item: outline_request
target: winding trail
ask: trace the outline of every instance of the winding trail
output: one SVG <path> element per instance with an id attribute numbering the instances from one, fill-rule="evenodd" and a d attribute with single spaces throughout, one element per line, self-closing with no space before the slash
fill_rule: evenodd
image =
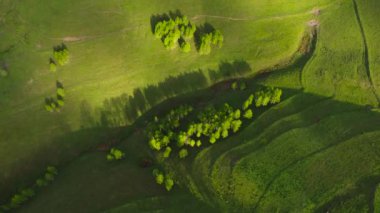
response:
<path id="1" fill-rule="evenodd" d="M 365 68 L 366 68 L 366 72 L 372 91 L 374 94 L 378 102 L 379 106 L 380 106 L 380 98 L 376 92 L 372 78 L 371 73 L 369 62 L 368 45 L 366 37 L 362 23 L 359 13 L 359 12 L 356 0 L 353 0 L 353 6 L 355 14 L 360 30 L 363 41 L 364 47 L 363 59 Z"/>

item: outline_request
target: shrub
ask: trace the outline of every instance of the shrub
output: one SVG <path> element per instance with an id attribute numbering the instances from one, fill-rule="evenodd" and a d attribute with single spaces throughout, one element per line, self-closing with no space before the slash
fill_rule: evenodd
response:
<path id="1" fill-rule="evenodd" d="M 196 146 L 199 147 L 202 145 L 201 139 L 200 141 L 199 139 L 196 143 Z"/>
<path id="2" fill-rule="evenodd" d="M 180 159 L 187 157 L 188 156 L 188 152 L 187 149 L 181 149 L 179 152 L 179 158 L 182 158 Z"/>
<path id="3" fill-rule="evenodd" d="M 109 155 L 108 153 L 106 157 L 108 161 L 120 160 L 124 158 L 125 154 L 126 153 L 124 153 L 120 150 L 116 148 L 112 148 L 110 151 Z"/>

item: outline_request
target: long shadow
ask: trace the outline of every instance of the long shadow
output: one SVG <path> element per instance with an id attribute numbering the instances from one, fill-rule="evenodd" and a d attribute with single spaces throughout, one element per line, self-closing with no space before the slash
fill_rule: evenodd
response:
<path id="1" fill-rule="evenodd" d="M 88 103 L 83 102 L 80 107 L 82 122 L 82 128 L 89 128 L 98 126 L 113 127 L 130 125 L 140 116 L 154 106 L 169 98 L 188 93 L 204 89 L 212 84 L 225 79 L 236 78 L 243 76 L 251 71 L 249 64 L 244 61 L 235 61 L 231 62 L 222 62 L 219 66 L 218 70 L 211 70 L 205 71 L 199 70 L 174 76 L 167 77 L 164 81 L 157 84 L 147 86 L 143 88 L 136 88 L 131 95 L 125 94 L 104 100 L 102 107 L 92 110 Z"/>

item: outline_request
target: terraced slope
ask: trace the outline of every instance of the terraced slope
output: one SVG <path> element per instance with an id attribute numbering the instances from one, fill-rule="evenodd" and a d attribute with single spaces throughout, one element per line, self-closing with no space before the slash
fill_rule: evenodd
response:
<path id="1" fill-rule="evenodd" d="M 262 115 L 239 135 L 224 142 L 231 145 L 232 149 L 209 148 L 198 155 L 194 164 L 194 176 L 202 176 L 197 178 L 202 185 L 211 187 L 208 192 L 219 205 L 226 209 L 241 208 L 247 211 L 274 211 L 278 210 L 295 211 L 312 211 L 328 202 L 338 194 L 348 191 L 358 182 L 365 177 L 378 174 L 379 150 L 380 114 L 371 112 L 364 108 L 328 99 L 320 99 L 318 103 L 314 103 L 303 110 L 287 115 L 278 114 L 277 120 L 268 126 L 259 126 L 260 121 L 270 120 L 270 110 Z M 301 98 L 296 96 L 276 106 L 277 110 L 288 112 L 292 99 Z M 318 100 L 316 97 L 302 97 L 306 100 L 311 99 Z M 366 165 L 364 169 L 362 165 Z"/>

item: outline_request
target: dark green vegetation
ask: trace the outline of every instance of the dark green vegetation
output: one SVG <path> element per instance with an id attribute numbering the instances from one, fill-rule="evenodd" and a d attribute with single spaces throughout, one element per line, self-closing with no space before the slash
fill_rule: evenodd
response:
<path id="1" fill-rule="evenodd" d="M 58 171 L 55 167 L 51 166 L 48 166 L 43 176 L 39 178 L 35 181 L 35 184 L 30 187 L 21 190 L 16 194 L 13 195 L 8 203 L 0 206 L 0 211 L 7 211 L 18 208 L 18 207 L 29 200 L 35 196 L 37 191 L 41 188 L 47 186 L 50 182 L 54 181 L 56 175 L 58 175 Z"/>
<path id="2" fill-rule="evenodd" d="M 318 0 L 306 1 L 280 0 L 264 1 L 260 0 L 128 1 L 69 0 L 65 1 L 0 0 L 0 204 L 18 206 L 19 212 L 251 212 L 379 212 L 380 159 L 379 60 L 379 0 Z M 154 37 L 158 14 L 179 8 L 163 20 L 177 22 L 160 40 Z M 48 186 L 39 188 L 49 182 L 41 173 L 47 165 L 58 165 L 60 172 Z M 59 113 L 47 113 L 40 102 L 46 97 L 52 97 L 48 105 L 60 106 L 57 101 L 62 100 Z M 154 142 L 151 141 L 151 122 L 164 125 Z M 167 51 L 162 42 L 169 47 L 179 46 L 180 51 Z M 281 103 L 270 104 L 272 97 L 281 97 Z M 61 46 L 52 51 L 51 47 L 62 42 L 70 47 Z M 65 88 L 54 86 L 55 81 L 64 82 Z M 214 131 L 205 131 L 207 125 L 215 127 Z M 215 49 L 221 42 L 224 48 Z M 165 119 L 171 114 L 168 126 Z M 212 115 L 219 115 L 214 121 Z"/>

